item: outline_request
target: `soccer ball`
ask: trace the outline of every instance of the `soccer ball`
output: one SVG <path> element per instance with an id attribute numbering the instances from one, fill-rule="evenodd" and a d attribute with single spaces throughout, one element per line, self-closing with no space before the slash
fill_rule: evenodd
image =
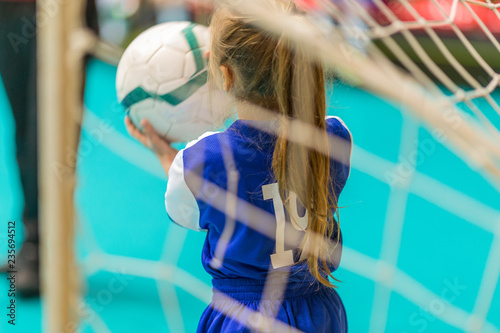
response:
<path id="1" fill-rule="evenodd" d="M 210 105 L 221 104 L 223 99 L 223 93 L 219 90 L 213 91 L 210 97 L 207 81 L 207 62 L 204 55 L 208 49 L 209 39 L 209 32 L 207 27 L 189 22 L 167 22 L 150 28 L 139 35 L 126 49 L 118 65 L 116 80 L 117 95 L 120 102 L 126 109 L 129 116 L 135 126 L 142 130 L 140 123 L 142 119 L 147 118 L 158 133 L 174 142 L 186 142 L 194 139 L 206 132 L 217 128 L 216 122 L 220 117 L 211 112 Z"/>

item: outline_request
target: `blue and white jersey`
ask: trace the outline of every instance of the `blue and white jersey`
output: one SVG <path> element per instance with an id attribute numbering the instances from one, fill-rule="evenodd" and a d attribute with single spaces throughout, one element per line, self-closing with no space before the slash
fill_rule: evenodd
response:
<path id="1" fill-rule="evenodd" d="M 297 249 L 305 233 L 304 229 L 307 225 L 307 217 L 298 200 L 291 200 L 291 212 L 297 216 L 292 220 L 285 211 L 272 170 L 272 159 L 276 137 L 265 130 L 267 126 L 273 126 L 272 122 L 237 120 L 225 132 L 207 133 L 191 143 L 177 154 L 169 172 L 169 178 L 165 199 L 167 213 L 174 222 L 189 229 L 206 231 L 207 235 L 202 254 L 203 267 L 215 279 L 242 278 L 264 281 L 270 271 L 283 269 L 290 270 L 290 281 L 308 281 L 312 279 L 303 260 L 298 264 Z M 338 198 L 349 176 L 352 141 L 351 133 L 339 117 L 328 117 L 326 121 L 329 136 L 333 141 L 340 143 L 331 166 L 335 194 Z M 340 260 L 341 247 L 341 238 L 336 250 L 336 257 Z M 335 270 L 338 262 L 331 267 Z"/>
<path id="2" fill-rule="evenodd" d="M 291 326 L 303 332 L 328 333 L 335 332 L 342 333 L 347 332 L 347 317 L 342 301 L 335 290 L 320 284 L 308 271 L 306 262 L 298 257 L 297 249 L 304 237 L 307 224 L 307 212 L 290 192 L 290 217 L 280 197 L 277 184 L 273 177 L 272 160 L 276 139 L 272 122 L 237 120 L 226 131 L 219 133 L 208 133 L 191 143 L 177 154 L 169 172 L 169 180 L 165 197 L 167 213 L 175 223 L 191 229 L 207 231 L 207 235 L 202 254 L 202 263 L 207 272 L 211 275 L 214 293 L 212 301 L 202 314 L 198 327 L 197 333 L 244 332 L 274 332 L 280 324 L 280 331 L 288 331 Z M 330 141 L 330 150 L 335 156 L 331 164 L 334 192 L 338 198 L 349 176 L 352 139 L 350 132 L 340 118 L 330 117 L 326 120 Z M 342 248 L 342 238 L 338 231 L 332 237 L 341 239 L 333 255 L 334 261 L 330 267 L 332 271 L 338 267 Z"/>

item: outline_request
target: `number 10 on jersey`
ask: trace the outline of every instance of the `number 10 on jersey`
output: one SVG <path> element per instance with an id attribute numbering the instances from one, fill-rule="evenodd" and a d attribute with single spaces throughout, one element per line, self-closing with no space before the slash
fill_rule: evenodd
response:
<path id="1" fill-rule="evenodd" d="M 271 255 L 271 263 L 274 269 L 293 265 L 295 263 L 293 255 L 293 250 L 285 250 L 285 226 L 286 222 L 285 215 L 285 208 L 279 192 L 279 187 L 278 183 L 275 183 L 262 186 L 263 196 L 264 200 L 272 200 L 273 203 L 276 221 L 276 242 L 275 253 Z M 300 217 L 297 211 L 297 197 L 295 193 L 290 192 L 290 214 L 292 226 L 297 230 L 305 232 L 308 222 L 308 214 L 306 210 L 304 216 Z"/>

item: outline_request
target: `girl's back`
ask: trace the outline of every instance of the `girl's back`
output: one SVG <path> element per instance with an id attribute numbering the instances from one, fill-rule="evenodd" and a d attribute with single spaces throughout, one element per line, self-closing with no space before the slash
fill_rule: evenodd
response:
<path id="1" fill-rule="evenodd" d="M 257 325 L 270 325 L 266 320 L 256 320 L 253 310 L 307 332 L 341 332 L 346 330 L 345 312 L 341 301 L 333 289 L 323 286 L 310 274 L 305 261 L 301 261 L 297 250 L 305 234 L 301 225 L 307 225 L 304 208 L 295 197 L 297 214 L 293 224 L 285 209 L 278 192 L 278 186 L 272 172 L 272 161 L 276 140 L 276 122 L 266 121 L 237 120 L 226 132 L 209 134 L 190 144 L 176 156 L 169 173 L 169 181 L 166 194 L 166 209 L 173 221 L 187 228 L 208 231 L 203 251 L 202 258 L 204 268 L 212 275 L 215 294 L 213 303 L 206 309 L 199 326 L 199 332 L 236 332 L 258 329 Z M 330 165 L 337 199 L 349 175 L 350 149 L 344 149 Z M 325 121 L 328 134 L 352 144 L 349 131 L 340 119 L 332 117 Z M 340 260 L 341 248 L 341 236 L 333 257 L 331 271 L 335 270 Z M 331 239 L 337 239 L 336 231 Z"/>

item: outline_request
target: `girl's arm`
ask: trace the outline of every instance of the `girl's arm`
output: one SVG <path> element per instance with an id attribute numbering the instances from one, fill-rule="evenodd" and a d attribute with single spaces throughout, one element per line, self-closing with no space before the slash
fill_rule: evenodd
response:
<path id="1" fill-rule="evenodd" d="M 125 125 L 128 131 L 131 135 L 145 146 L 153 151 L 158 158 L 167 176 L 173 161 L 179 150 L 172 148 L 169 141 L 157 134 L 150 122 L 145 119 L 141 120 L 141 125 L 143 128 L 145 133 L 141 132 L 132 122 L 127 115 L 125 118 Z"/>

